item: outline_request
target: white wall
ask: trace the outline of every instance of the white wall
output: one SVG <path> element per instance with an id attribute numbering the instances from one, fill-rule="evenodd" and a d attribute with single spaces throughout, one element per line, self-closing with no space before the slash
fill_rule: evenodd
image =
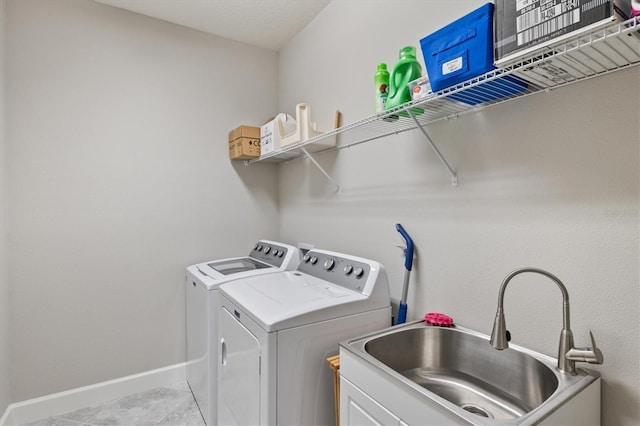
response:
<path id="1" fill-rule="evenodd" d="M 7 179 L 5 159 L 5 133 L 4 110 L 4 50 L 5 34 L 4 11 L 4 0 L 0 0 L 0 418 L 10 402 L 9 385 L 9 294 L 7 275 L 7 229 L 6 216 L 7 210 L 6 189 Z"/>
<path id="2" fill-rule="evenodd" d="M 396 246 L 404 242 L 395 230 L 395 223 L 402 223 L 415 241 L 417 252 L 408 300 L 410 318 L 417 319 L 430 310 L 448 313 L 459 323 L 488 334 L 492 326 L 500 283 L 509 272 L 524 265 L 545 268 L 564 280 L 571 297 L 572 328 L 578 345 L 589 345 L 588 330 L 592 330 L 605 356 L 605 365 L 592 367 L 603 375 L 603 425 L 640 424 L 639 321 L 639 151 L 640 71 L 638 67 L 506 104 L 428 127 L 429 133 L 459 174 L 459 188 L 450 187 L 450 176 L 417 131 L 316 157 L 343 188 L 340 196 L 307 159 L 288 163 L 280 167 L 280 237 L 310 241 L 321 247 L 377 259 L 387 267 L 394 301 L 400 297 L 403 275 L 403 256 Z M 292 112 L 296 102 L 310 102 L 313 118 L 321 121 L 336 107 L 343 111 L 345 124 L 373 114 L 373 78 L 378 62 L 396 63 L 398 50 L 406 45 L 418 46 L 422 37 L 481 5 L 484 1 L 393 1 L 335 0 L 280 52 L 280 111 Z M 507 323 L 515 342 L 556 357 L 561 322 L 562 299 L 555 285 L 541 277 L 522 275 L 513 281 L 504 299 Z"/>
<path id="3" fill-rule="evenodd" d="M 7 39 L 6 97 L 9 186 L 11 317 L 12 401 L 18 401 L 184 361 L 184 319 L 183 268 L 196 262 L 246 253 L 258 237 L 277 238 L 277 170 L 271 166 L 248 167 L 228 160 L 227 131 L 241 124 L 259 124 L 277 109 L 277 54 L 86 0 L 8 0 L 6 13 Z"/>

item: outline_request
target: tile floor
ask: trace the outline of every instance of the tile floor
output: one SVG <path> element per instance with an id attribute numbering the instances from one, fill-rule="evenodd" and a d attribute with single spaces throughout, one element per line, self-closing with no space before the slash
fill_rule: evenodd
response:
<path id="1" fill-rule="evenodd" d="M 186 382 L 169 386 L 156 388 L 149 391 L 134 394 L 118 399 L 29 423 L 21 426 L 105 426 L 109 425 L 126 426 L 149 426 L 153 425 L 170 426 L 201 426 L 205 425 L 191 392 Z"/>

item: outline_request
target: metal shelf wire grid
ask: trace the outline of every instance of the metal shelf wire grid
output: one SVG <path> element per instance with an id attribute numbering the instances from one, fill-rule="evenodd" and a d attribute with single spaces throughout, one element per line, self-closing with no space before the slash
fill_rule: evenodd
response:
<path id="1" fill-rule="evenodd" d="M 337 145 L 322 152 L 346 148 L 387 136 L 404 132 L 429 125 L 438 121 L 453 118 L 491 106 L 581 81 L 640 64 L 640 16 L 621 23 L 613 23 L 584 35 L 551 45 L 501 69 L 496 69 L 472 79 L 429 95 L 424 99 L 407 103 L 394 109 L 364 118 L 307 140 L 290 145 L 280 150 L 245 162 L 249 164 L 267 160 L 281 162 L 308 156 L 301 148 L 337 135 Z M 410 109 L 416 120 L 409 113 Z"/>

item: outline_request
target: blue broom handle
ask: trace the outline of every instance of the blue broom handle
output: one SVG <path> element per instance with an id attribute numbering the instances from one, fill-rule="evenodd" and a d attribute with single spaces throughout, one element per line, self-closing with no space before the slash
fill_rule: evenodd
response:
<path id="1" fill-rule="evenodd" d="M 405 266 L 406 270 L 411 271 L 414 254 L 414 244 L 412 239 L 403 227 L 399 222 L 396 226 L 397 231 L 400 233 L 405 240 L 407 245 L 405 255 Z"/>

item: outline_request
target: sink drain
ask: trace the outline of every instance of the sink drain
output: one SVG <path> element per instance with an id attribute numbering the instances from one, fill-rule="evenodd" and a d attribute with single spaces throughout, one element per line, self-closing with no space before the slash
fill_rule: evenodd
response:
<path id="1" fill-rule="evenodd" d="M 470 404 L 465 404 L 460 407 L 467 411 L 471 413 L 479 416 L 488 418 L 492 418 L 492 417 L 488 412 L 476 405 Z"/>

